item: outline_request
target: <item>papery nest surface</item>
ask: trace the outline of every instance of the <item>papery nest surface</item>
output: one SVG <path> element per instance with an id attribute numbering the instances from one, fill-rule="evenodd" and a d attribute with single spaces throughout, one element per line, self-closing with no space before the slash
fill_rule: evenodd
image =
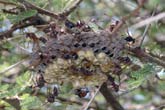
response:
<path id="1" fill-rule="evenodd" d="M 124 38 L 116 34 L 114 35 L 110 35 L 107 31 L 101 30 L 103 31 L 95 32 L 82 32 L 78 34 L 66 34 L 55 37 L 57 38 L 52 38 L 48 40 L 44 47 L 43 47 L 38 51 L 32 55 L 32 59 L 31 64 L 37 74 L 43 74 L 43 75 L 48 83 L 56 83 L 71 82 L 76 86 L 98 85 L 102 82 L 106 81 L 107 77 L 107 75 L 112 73 L 115 74 L 119 75 L 121 71 L 120 63 L 120 59 L 123 55 L 124 51 L 124 48 L 127 42 L 126 42 Z M 36 64 L 37 60 L 39 63 Z"/>

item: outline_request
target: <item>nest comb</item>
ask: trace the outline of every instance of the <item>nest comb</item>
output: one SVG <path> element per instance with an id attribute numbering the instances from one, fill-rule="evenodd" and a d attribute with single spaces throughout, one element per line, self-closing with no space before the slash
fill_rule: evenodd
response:
<path id="1" fill-rule="evenodd" d="M 38 52 L 34 53 L 32 57 L 31 65 L 34 67 L 37 74 L 43 74 L 43 75 L 48 83 L 54 83 L 71 82 L 76 86 L 98 85 L 99 84 L 103 82 L 107 79 L 106 75 L 112 73 L 119 74 L 120 71 L 115 71 L 115 67 L 120 67 L 120 62 L 118 59 L 123 53 L 124 47 L 126 43 L 126 42 L 122 37 L 115 35 L 111 35 L 106 31 L 102 30 L 104 31 L 96 32 L 82 32 L 79 34 L 74 35 L 72 34 L 67 34 L 58 36 L 57 38 L 48 40 L 44 47 Z"/>

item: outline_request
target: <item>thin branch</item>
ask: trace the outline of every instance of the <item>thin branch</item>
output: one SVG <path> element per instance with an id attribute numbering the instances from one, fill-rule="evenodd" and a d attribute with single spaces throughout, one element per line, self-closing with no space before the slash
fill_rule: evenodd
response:
<path id="1" fill-rule="evenodd" d="M 24 60 L 23 60 L 21 61 L 20 61 L 8 67 L 1 72 L 0 73 L 1 74 L 3 74 L 14 68 L 18 66 L 24 62 Z"/>
<path id="2" fill-rule="evenodd" d="M 110 104 L 113 110 L 124 110 L 124 109 L 116 99 L 116 97 L 112 94 L 111 90 L 107 88 L 107 84 L 108 83 L 104 82 L 101 87 L 100 90 L 100 91 L 105 98 L 108 103 Z"/>
<path id="3" fill-rule="evenodd" d="M 118 97 L 125 95 L 136 90 L 137 89 L 138 89 L 143 86 L 141 85 L 144 84 L 145 81 L 149 79 L 148 78 L 147 76 L 144 80 L 143 78 L 143 82 L 142 80 L 141 84 L 137 85 L 136 86 L 131 88 L 131 89 L 125 91 L 119 94 Z"/>
<path id="4" fill-rule="evenodd" d="M 19 7 L 24 8 L 25 8 L 26 5 L 26 8 L 30 9 L 34 9 L 38 11 L 38 13 L 43 14 L 49 16 L 58 20 L 61 20 L 66 19 L 67 16 L 74 11 L 83 0 L 77 0 L 71 7 L 67 9 L 62 12 L 61 12 L 58 14 L 54 13 L 50 11 L 37 6 L 25 0 L 19 0 L 17 1 L 24 5 L 21 6 L 20 4 Z M 3 4 L 10 5 L 14 5 L 16 6 L 19 5 L 11 2 L 2 1 L 0 0 L 0 3 Z"/>
<path id="5" fill-rule="evenodd" d="M 88 109 L 90 105 L 93 101 L 96 96 L 100 90 L 101 86 L 99 86 L 99 89 L 98 87 L 95 93 L 88 103 L 83 110 L 88 110 Z"/>
<path id="6" fill-rule="evenodd" d="M 132 26 L 130 27 L 132 28 L 137 29 L 152 23 L 153 22 L 155 22 L 164 18 L 165 18 L 165 12 L 161 12 L 163 13 L 160 13 L 154 16 L 141 21 L 139 23 L 135 24 Z"/>
<path id="7" fill-rule="evenodd" d="M 152 56 L 152 57 L 156 57 L 157 58 L 165 61 L 165 55 L 164 55 L 160 53 L 161 54 L 152 53 L 151 50 L 148 54 Z"/>
<path id="8" fill-rule="evenodd" d="M 38 12 L 38 13 L 47 15 L 48 16 L 49 16 L 58 20 L 62 20 L 66 19 L 67 16 L 77 8 L 77 6 L 84 0 L 79 0 L 76 2 L 75 3 L 73 6 L 66 10 L 63 10 L 65 11 L 58 14 L 56 14 L 52 12 L 45 9 L 39 7 L 35 5 L 34 5 L 31 3 L 25 0 L 18 0 L 18 1 L 26 6 L 26 8 L 33 9 L 37 10 Z"/>
<path id="9" fill-rule="evenodd" d="M 150 24 L 148 24 L 145 28 L 144 33 L 143 31 L 142 39 L 139 45 L 139 47 L 141 47 L 145 38 L 145 37 L 150 26 Z"/>
<path id="10" fill-rule="evenodd" d="M 140 5 L 128 15 L 123 17 L 122 19 L 118 24 L 113 30 L 110 34 L 111 34 L 111 35 L 115 33 L 122 27 L 126 20 L 127 20 L 136 14 L 144 4 L 144 3 Z"/>
<path id="11" fill-rule="evenodd" d="M 15 47 L 19 48 L 24 54 L 29 55 L 31 54 L 31 51 L 27 49 L 26 49 L 18 44 L 14 42 L 13 42 L 10 40 L 5 40 L 7 41 Z"/>
<path id="12" fill-rule="evenodd" d="M 153 63 L 155 63 L 164 67 L 165 69 L 165 62 L 160 59 L 156 58 L 157 57 L 152 57 L 150 54 L 146 53 L 145 54 L 145 58 L 149 59 L 147 60 Z"/>
<path id="13" fill-rule="evenodd" d="M 127 48 L 127 50 L 131 52 L 131 54 L 138 58 L 142 61 L 148 61 L 146 62 L 156 63 L 156 64 L 161 66 L 165 68 L 165 62 L 158 58 L 154 57 L 148 53 L 147 53 L 142 49 L 139 47 L 135 47 L 137 48 Z"/>
<path id="14" fill-rule="evenodd" d="M 73 5 L 69 8 L 60 13 L 59 14 L 59 15 L 66 16 L 67 16 L 74 11 L 83 0 L 78 0 L 73 4 L 75 5 Z"/>
<path id="15" fill-rule="evenodd" d="M 25 28 L 29 26 L 36 25 L 37 25 L 37 23 L 39 20 L 43 22 L 42 18 L 38 16 L 34 16 L 36 17 L 31 17 L 26 19 L 20 23 L 15 24 L 8 30 L 0 33 L 0 39 L 8 38 L 12 37 L 12 34 L 15 30 Z M 28 21 L 30 22 L 25 22 Z"/>
<path id="16" fill-rule="evenodd" d="M 24 23 L 18 24 L 20 23 L 16 24 L 14 25 L 16 26 L 11 27 L 10 30 L 4 31 L 6 32 L 1 32 L 0 34 L 0 38 L 3 39 L 4 38 L 8 38 L 12 37 L 12 33 L 16 30 L 19 29 L 33 25 L 35 23 Z"/>
<path id="17" fill-rule="evenodd" d="M 141 85 L 134 87 L 128 90 L 124 91 L 117 96 L 120 97 L 134 91 L 140 87 Z"/>
<path id="18" fill-rule="evenodd" d="M 67 99 L 62 97 L 57 97 L 57 99 L 63 102 L 72 103 L 79 105 L 81 105 L 82 107 L 83 103 L 82 101 Z M 93 106 L 89 106 L 89 108 L 92 108 L 96 109 L 96 107 L 92 105 Z"/>
<path id="19" fill-rule="evenodd" d="M 4 39 L 0 41 L 0 45 L 2 45 L 7 42 L 9 42 L 16 39 L 23 37 L 21 36 L 17 36 L 13 38 L 12 36 L 12 38 Z"/>
<path id="20" fill-rule="evenodd" d="M 148 25 L 146 26 L 144 32 L 142 36 L 142 39 L 140 43 L 139 47 L 141 47 L 145 38 L 145 37 L 150 26 L 150 24 L 146 24 Z M 152 13 L 151 17 L 154 16 L 154 15 L 156 11 L 156 7 Z"/>
<path id="21" fill-rule="evenodd" d="M 44 14 L 53 18 L 60 20 L 65 20 L 68 15 L 77 8 L 77 6 L 84 0 L 79 0 L 76 2 L 75 3 L 73 6 L 63 12 L 62 12 L 58 14 L 56 14 L 52 12 L 39 7 L 34 5 L 31 3 L 25 0 L 17 0 L 21 3 L 24 4 L 24 6 L 20 7 L 22 6 L 20 4 L 19 7 L 23 8 L 26 6 L 26 8 L 33 9 L 37 10 L 39 12 L 37 13 Z M 12 37 L 12 34 L 15 30 L 27 27 L 35 24 L 33 23 L 25 23 L 27 22 L 20 24 L 16 24 L 14 28 L 13 26 L 10 30 L 0 33 L 0 38 L 2 39 L 6 37 L 7 38 Z M 5 4 L 9 3 L 8 2 L 0 1 L 1 4 L 1 2 Z"/>
<path id="22" fill-rule="evenodd" d="M 3 13 L 14 14 L 14 15 L 18 15 L 18 12 L 15 12 L 11 10 L 3 9 L 2 8 Z"/>
<path id="23" fill-rule="evenodd" d="M 29 2 L 25 0 L 18 0 L 18 1 L 26 6 L 26 8 L 33 9 L 37 10 L 40 14 L 44 14 L 54 18 L 57 19 L 59 19 L 59 16 L 58 15 L 54 13 L 44 9 L 32 4 L 32 3 Z"/>
<path id="24" fill-rule="evenodd" d="M 165 105 L 163 104 L 161 105 L 160 106 L 155 108 L 154 110 L 161 110 L 162 109 L 163 110 L 165 107 Z"/>

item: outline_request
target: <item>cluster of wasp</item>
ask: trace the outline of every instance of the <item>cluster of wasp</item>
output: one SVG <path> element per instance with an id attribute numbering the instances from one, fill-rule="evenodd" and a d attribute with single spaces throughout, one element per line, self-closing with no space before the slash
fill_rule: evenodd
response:
<path id="1" fill-rule="evenodd" d="M 51 91 L 50 87 L 48 90 L 47 97 L 47 102 L 51 103 L 55 102 L 56 97 L 58 96 L 59 92 L 59 90 L 58 89 L 55 85 Z M 35 84 L 36 85 L 32 86 L 33 89 L 40 88 L 44 87 L 47 83 L 44 78 L 42 74 L 37 74 Z M 82 98 L 86 96 L 88 96 L 86 95 L 90 92 L 88 88 L 86 87 L 82 88 L 79 88 L 75 89 L 74 94 L 75 92 L 75 96 L 76 95 L 80 98 Z"/>
<path id="2" fill-rule="evenodd" d="M 37 89 L 35 88 L 39 88 L 39 89 L 45 86 L 47 82 L 45 80 L 42 74 L 37 74 L 35 82 L 35 85 L 30 87 L 35 90 Z M 55 85 L 53 88 L 53 90 L 50 90 L 50 87 L 47 93 L 47 102 L 51 103 L 55 102 L 55 99 L 58 95 L 59 94 L 58 89 Z"/>
<path id="3" fill-rule="evenodd" d="M 44 29 L 44 32 L 50 37 L 46 38 L 39 38 L 33 33 L 27 33 L 27 36 L 33 40 L 37 45 L 38 49 L 32 54 L 31 67 L 37 75 L 36 80 L 36 85 L 33 87 L 40 87 L 38 88 L 44 87 L 46 83 L 53 84 L 62 84 L 65 82 L 72 82 L 77 89 L 75 90 L 75 94 L 81 98 L 86 96 L 89 91 L 88 89 L 84 89 L 84 87 L 89 86 L 95 86 L 99 85 L 108 79 L 113 89 L 117 92 L 119 89 L 119 84 L 115 83 L 116 76 L 119 77 L 122 73 L 122 65 L 132 63 L 128 56 L 124 56 L 125 46 L 129 43 L 134 43 L 135 39 L 130 36 L 124 37 L 119 36 L 121 35 L 115 34 L 111 35 L 110 32 L 117 26 L 120 21 L 117 21 L 109 26 L 108 29 L 102 30 L 96 32 L 88 25 L 83 21 L 79 21 L 75 23 L 67 19 L 64 24 L 64 28 L 59 27 L 56 23 L 51 23 L 48 27 Z M 51 93 L 50 91 L 47 98 L 49 102 L 54 102 L 55 97 L 58 95 L 58 91 L 56 86 Z M 43 41 L 41 42 L 45 44 L 41 48 L 38 41 Z"/>

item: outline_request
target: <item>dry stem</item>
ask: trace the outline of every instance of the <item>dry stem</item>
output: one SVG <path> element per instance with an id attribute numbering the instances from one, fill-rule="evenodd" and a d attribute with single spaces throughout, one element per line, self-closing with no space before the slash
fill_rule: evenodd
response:
<path id="1" fill-rule="evenodd" d="M 109 104 L 110 104 L 113 110 L 124 110 L 124 109 L 116 99 L 113 95 L 111 89 L 110 91 L 107 87 L 107 83 L 105 83 L 107 82 L 103 83 L 100 89 L 100 91 L 105 98 L 108 103 Z"/>
<path id="2" fill-rule="evenodd" d="M 156 15 L 141 21 L 139 23 L 135 24 L 132 26 L 130 27 L 136 29 L 137 29 L 152 23 L 153 22 L 155 22 L 164 18 L 165 18 L 165 12 L 161 12 L 163 13 L 160 13 Z"/>

